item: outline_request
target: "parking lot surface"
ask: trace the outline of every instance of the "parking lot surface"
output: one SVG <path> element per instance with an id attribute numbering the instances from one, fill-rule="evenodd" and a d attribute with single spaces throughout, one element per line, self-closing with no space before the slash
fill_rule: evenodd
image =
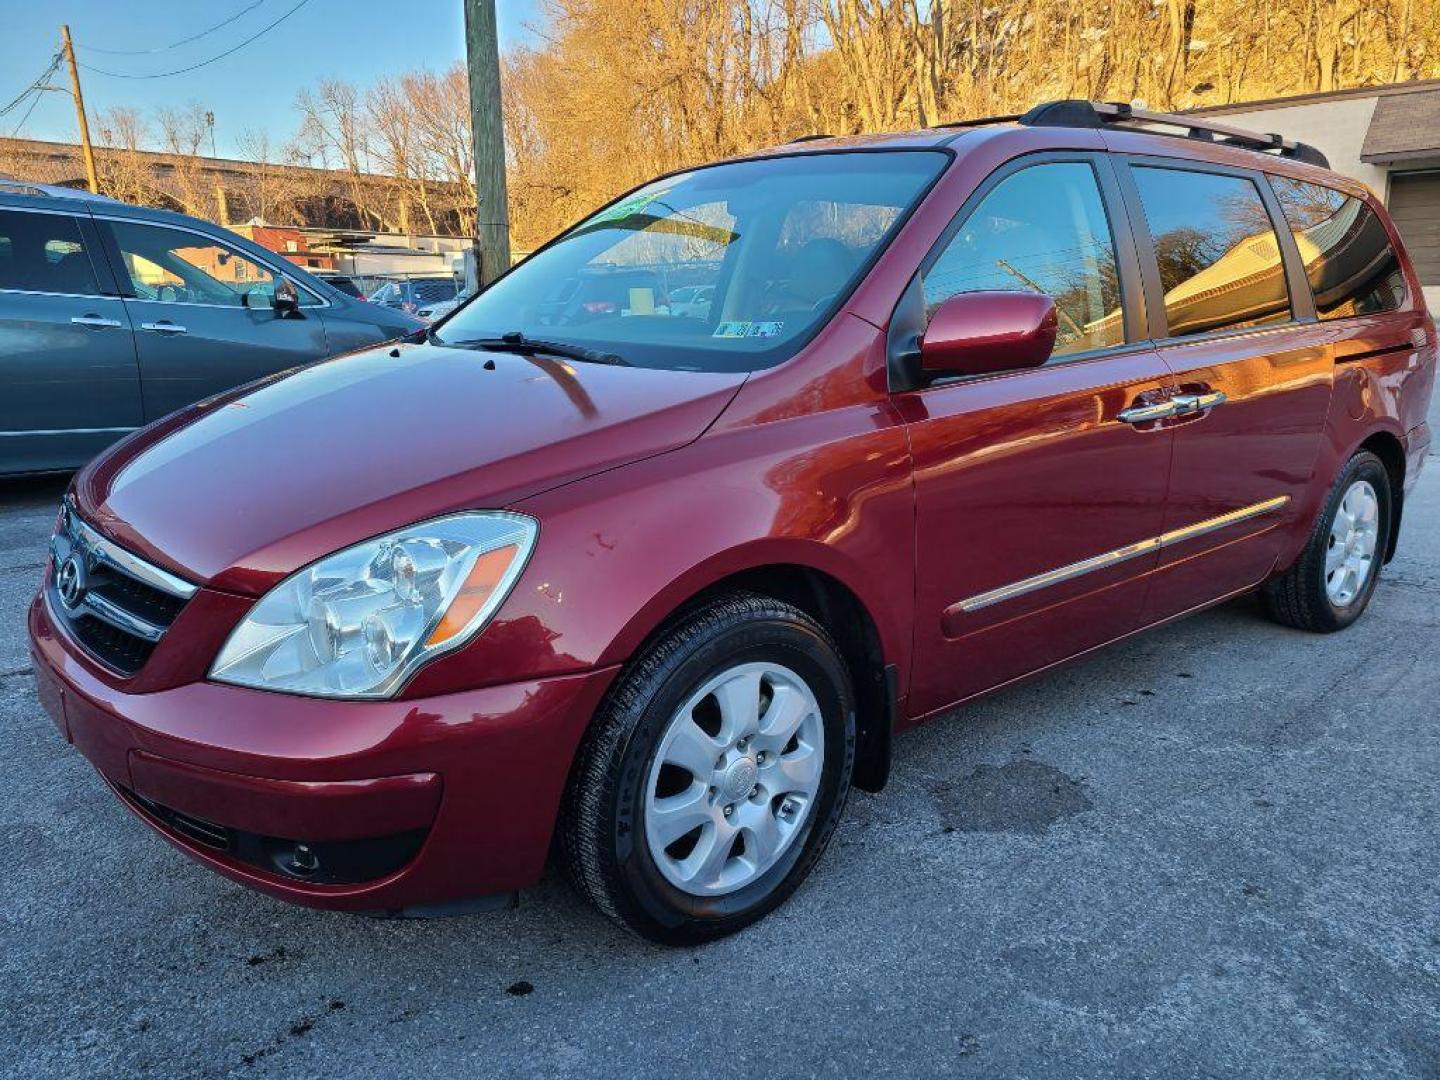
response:
<path id="1" fill-rule="evenodd" d="M 796 1077 L 819 1075 L 1437 1077 L 1440 1069 L 1440 466 L 1434 460 L 1406 512 L 1402 543 L 1364 620 L 1340 636 L 1309 636 L 1264 622 L 1252 600 L 1233 602 L 991 697 L 899 740 L 892 784 L 879 796 L 856 794 L 826 858 L 788 906 L 744 934 L 694 951 L 665 950 L 633 940 L 582 905 L 555 876 L 525 895 L 518 911 L 426 922 L 383 921 L 296 909 L 233 885 L 184 859 L 123 809 L 40 711 L 24 643 L 23 612 L 38 580 L 62 481 L 0 482 L 0 1075 L 18 1076 L 457 1075 Z"/>

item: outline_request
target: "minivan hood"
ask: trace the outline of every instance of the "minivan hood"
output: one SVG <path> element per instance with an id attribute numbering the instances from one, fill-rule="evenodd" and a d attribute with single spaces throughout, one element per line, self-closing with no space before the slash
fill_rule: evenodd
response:
<path id="1" fill-rule="evenodd" d="M 504 506 L 545 489 L 684 445 L 701 435 L 730 401 L 746 376 L 603 366 L 431 345 L 386 345 L 311 365 L 191 406 L 133 435 L 87 467 L 77 478 L 74 495 L 80 515 L 121 545 L 200 584 L 257 596 L 289 572 L 342 547 L 419 520 L 462 509 Z"/>

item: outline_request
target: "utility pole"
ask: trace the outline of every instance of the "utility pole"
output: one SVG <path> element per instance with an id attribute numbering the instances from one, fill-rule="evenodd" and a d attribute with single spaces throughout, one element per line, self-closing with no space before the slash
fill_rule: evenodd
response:
<path id="1" fill-rule="evenodd" d="M 477 237 L 479 286 L 484 288 L 509 267 L 510 250 L 505 158 L 495 0 L 464 0 L 467 52 L 477 197 Z"/>
<path id="2" fill-rule="evenodd" d="M 62 24 L 61 30 L 63 51 L 68 62 L 72 86 L 72 93 L 76 109 L 83 156 L 89 190 L 98 195 L 99 187 L 95 163 L 79 76 L 69 26 Z"/>

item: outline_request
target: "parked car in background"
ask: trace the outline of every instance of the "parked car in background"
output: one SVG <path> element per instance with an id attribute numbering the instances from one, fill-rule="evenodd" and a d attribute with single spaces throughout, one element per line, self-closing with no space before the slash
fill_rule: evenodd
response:
<path id="1" fill-rule="evenodd" d="M 436 304 L 453 300 L 460 294 L 460 287 L 454 276 L 410 277 L 391 280 L 373 292 L 368 298 L 370 303 L 415 315 L 423 308 L 431 308 Z"/>
<path id="2" fill-rule="evenodd" d="M 185 405 L 255 379 L 348 350 L 401 336 L 421 325 L 408 315 L 358 301 L 261 247 L 209 222 L 165 211 L 132 206 L 68 188 L 0 183 L 0 474 L 77 468 L 118 438 Z"/>
<path id="3" fill-rule="evenodd" d="M 421 308 L 415 313 L 418 318 L 427 323 L 433 323 L 447 316 L 456 309 L 473 295 L 462 292 L 451 299 L 439 301 Z"/>
<path id="4" fill-rule="evenodd" d="M 683 286 L 670 291 L 669 298 L 669 306 L 672 314 L 686 317 L 707 318 L 715 289 L 714 285 Z"/>
<path id="5" fill-rule="evenodd" d="M 854 787 L 878 791 L 890 773 L 892 737 L 972 698 L 1230 597 L 1259 590 L 1270 618 L 1312 632 L 1340 631 L 1362 616 L 1398 540 L 1403 505 L 1427 457 L 1437 343 L 1416 274 L 1380 201 L 1301 144 L 1117 106 L 1066 101 L 960 128 L 806 142 L 669 175 L 617 201 L 528 258 L 427 334 L 301 370 L 187 410 L 126 442 L 79 475 L 67 497 L 28 626 L 37 688 L 60 730 L 148 825 L 210 868 L 273 895 L 317 907 L 419 915 L 508 903 L 557 854 L 579 892 L 628 930 L 665 943 L 697 943 L 740 929 L 785 901 L 820 858 Z M 716 287 L 708 320 L 666 311 L 656 283 L 705 263 Z M 1367 679 L 1373 640 L 1303 652 L 1317 693 L 1333 678 Z M 905 852 L 888 872 L 878 849 L 904 825 L 872 831 L 865 854 L 903 906 Z"/>
<path id="6" fill-rule="evenodd" d="M 313 271 L 314 277 L 353 298 L 364 300 L 366 295 L 357 282 L 350 276 L 332 271 Z"/>

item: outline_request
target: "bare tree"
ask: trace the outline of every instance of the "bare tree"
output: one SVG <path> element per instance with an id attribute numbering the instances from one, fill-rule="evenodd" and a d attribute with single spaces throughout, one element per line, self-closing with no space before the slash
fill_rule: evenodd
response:
<path id="1" fill-rule="evenodd" d="M 102 193 L 126 202 L 144 204 L 156 202 L 160 195 L 157 173 L 152 160 L 144 154 L 151 137 L 150 127 L 140 111 L 134 108 L 118 107 L 106 111 L 98 117 L 97 131 L 103 148 L 97 149 L 96 161 Z"/>
<path id="2" fill-rule="evenodd" d="M 337 169 L 344 175 L 347 194 L 363 224 L 375 228 L 384 228 L 388 223 L 384 203 L 364 180 L 371 170 L 370 132 L 360 92 L 354 85 L 336 79 L 326 79 L 313 91 L 302 91 L 296 101 L 303 117 L 296 144 L 324 166 Z"/>
<path id="3" fill-rule="evenodd" d="M 181 109 L 163 108 L 157 111 L 161 148 L 169 157 L 167 173 L 161 177 L 162 190 L 173 198 L 186 214 L 219 219 L 226 217 L 217 197 L 220 190 L 218 179 L 201 158 L 200 152 L 208 133 L 205 111 L 198 103 Z"/>
<path id="4" fill-rule="evenodd" d="M 656 174 L 820 131 L 839 134 L 923 126 L 961 118 L 1019 112 L 1040 101 L 1074 97 L 1134 101 L 1172 109 L 1440 75 L 1440 0 L 923 0 L 544 0 L 544 27 L 535 46 L 511 50 L 502 60 L 511 219 L 517 247 L 532 247 L 620 191 Z M 352 223 L 361 228 L 470 234 L 475 222 L 474 166 L 465 68 L 458 64 L 444 72 L 410 71 L 361 87 L 336 79 L 323 79 L 296 100 L 301 122 L 293 142 L 279 147 L 257 132 L 241 142 L 252 163 L 242 180 L 245 203 L 265 218 Z M 135 201 L 168 203 L 214 217 L 217 184 L 198 157 L 206 130 L 199 105 L 146 117 L 121 108 L 102 115 L 101 179 L 107 191 Z M 150 144 L 169 153 L 164 170 L 142 154 Z"/>

